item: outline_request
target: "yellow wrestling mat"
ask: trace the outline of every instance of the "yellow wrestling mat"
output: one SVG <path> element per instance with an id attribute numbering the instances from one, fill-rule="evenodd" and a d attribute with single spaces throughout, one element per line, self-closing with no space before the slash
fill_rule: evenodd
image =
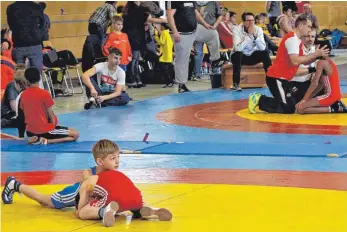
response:
<path id="1" fill-rule="evenodd" d="M 5 232 L 19 231 L 24 232 L 55 232 L 72 231 L 85 232 L 108 231 L 147 232 L 158 231 L 162 232 L 167 231 L 182 232 L 207 231 L 211 232 L 220 231 L 254 232 L 258 231 L 275 232 L 347 232 L 347 192 L 328 190 L 306 189 L 283 187 L 246 186 L 195 184 L 138 184 L 139 188 L 143 191 L 145 201 L 153 206 L 166 207 L 173 212 L 173 221 L 168 222 L 133 220 L 130 225 L 126 225 L 125 218 L 117 218 L 115 227 L 105 229 L 99 221 L 83 221 L 74 217 L 74 209 L 58 210 L 43 208 L 35 202 L 15 194 L 13 205 L 2 205 L 1 218 L 1 229 Z M 39 190 L 46 193 L 50 193 L 62 189 L 63 185 L 51 185 L 49 186 L 34 186 Z"/>
<path id="2" fill-rule="evenodd" d="M 249 114 L 248 109 L 244 109 L 237 112 L 238 116 L 246 119 L 259 121 L 279 123 L 299 124 L 314 125 L 320 125 L 343 126 L 347 126 L 347 114 L 308 114 L 304 115 L 296 114 L 270 114 L 260 111 L 256 114 Z M 347 102 L 347 98 L 343 98 L 343 102 Z"/>

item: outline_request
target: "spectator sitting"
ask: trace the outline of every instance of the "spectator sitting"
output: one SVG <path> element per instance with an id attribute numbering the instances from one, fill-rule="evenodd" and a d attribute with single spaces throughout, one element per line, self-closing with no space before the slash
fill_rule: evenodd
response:
<path id="1" fill-rule="evenodd" d="M 122 54 L 120 50 L 116 48 L 109 48 L 108 61 L 96 64 L 82 75 L 82 80 L 86 87 L 87 96 L 89 100 L 89 103 L 86 103 L 84 108 L 87 110 L 93 108 L 99 107 L 114 106 L 122 106 L 128 104 L 130 100 L 129 95 L 125 92 L 123 90 L 125 86 L 125 73 L 123 69 L 119 67 L 119 62 L 120 64 Z M 93 77 L 97 73 L 97 80 Z"/>
<path id="2" fill-rule="evenodd" d="M 304 13 L 301 15 L 303 15 L 312 21 L 313 26 L 317 28 L 317 30 L 319 30 L 319 26 L 317 17 L 316 16 L 312 14 L 312 8 L 310 4 L 309 3 L 305 3 L 307 4 L 304 4 Z"/>
<path id="3" fill-rule="evenodd" d="M 2 55 L 7 57 L 11 59 L 12 59 L 13 42 L 12 41 L 12 32 L 9 28 L 5 28 L 1 30 L 1 53 Z"/>
<path id="4" fill-rule="evenodd" d="M 294 30 L 294 23 L 292 16 L 292 9 L 285 5 L 282 10 L 283 14 L 278 17 L 277 20 L 279 27 L 279 37 L 283 38 L 286 34 Z"/>
<path id="5" fill-rule="evenodd" d="M 173 68 L 174 68 L 172 63 L 173 61 L 173 42 L 171 37 L 169 33 L 169 25 L 167 24 L 161 24 L 161 32 L 159 36 L 157 29 L 155 32 L 155 37 L 154 37 L 156 41 L 160 46 L 160 55 L 159 59 L 161 72 L 163 77 L 166 78 L 166 85 L 163 86 L 163 88 L 169 87 L 173 87 L 174 81 L 173 83 L 174 76 L 172 75 L 173 73 Z"/>
<path id="6" fill-rule="evenodd" d="M 278 49 L 278 47 L 271 39 L 270 34 L 265 23 L 264 17 L 261 15 L 256 15 L 255 18 L 255 24 L 261 28 L 263 28 L 262 29 L 264 33 L 264 39 L 266 43 L 268 49 L 270 50 L 275 54 Z"/>
<path id="7" fill-rule="evenodd" d="M 103 47 L 103 55 L 108 57 L 109 53 L 109 48 L 116 48 L 120 50 L 122 54 L 122 57 L 119 65 L 126 73 L 127 67 L 127 66 L 132 59 L 132 56 L 131 49 L 127 34 L 123 33 L 122 32 L 123 22 L 123 18 L 119 16 L 113 16 L 112 21 L 112 26 L 111 24 L 112 31 L 107 37 L 106 41 Z"/>
<path id="8" fill-rule="evenodd" d="M 19 137 L 24 137 L 24 132 L 26 131 L 28 138 L 28 142 L 33 145 L 36 145 L 52 143 L 59 143 L 73 141 L 77 140 L 80 134 L 74 129 L 58 125 L 58 121 L 53 111 L 54 102 L 48 91 L 39 88 L 39 84 L 41 77 L 40 72 L 36 67 L 31 67 L 26 69 L 24 75 L 29 84 L 28 88 L 22 92 L 18 105 L 19 105 L 18 112 L 18 123 Z"/>
<path id="9" fill-rule="evenodd" d="M 88 28 L 89 34 L 96 34 L 98 37 L 101 44 L 99 45 L 103 44 L 106 34 L 107 28 L 111 25 L 111 21 L 112 17 L 116 14 L 116 7 L 117 1 L 106 1 L 103 5 L 97 8 L 90 17 L 89 19 L 89 23 Z"/>
<path id="10" fill-rule="evenodd" d="M 16 67 L 16 63 L 10 58 L 6 56 L 1 55 L 0 57 L 1 61 L 1 90 L 5 89 L 9 82 L 10 83 L 13 79 Z"/>
<path id="11" fill-rule="evenodd" d="M 234 52 L 231 57 L 231 61 L 233 65 L 233 85 L 232 89 L 238 91 L 242 90 L 239 85 L 240 83 L 241 65 L 254 65 L 258 63 L 263 63 L 265 72 L 266 72 L 269 66 L 271 66 L 271 60 L 268 52 L 266 48 L 266 44 L 264 40 L 264 34 L 261 28 L 255 25 L 254 14 L 249 12 L 244 12 L 242 16 L 243 23 L 238 26 L 234 28 L 233 32 Z"/>
<path id="12" fill-rule="evenodd" d="M 229 28 L 233 29 L 234 27 L 238 27 L 238 24 L 236 18 L 237 14 L 235 12 L 231 11 L 229 12 L 230 16 L 230 19 L 228 24 L 229 26 Z"/>
<path id="13" fill-rule="evenodd" d="M 224 9 L 222 12 L 222 16 L 223 16 L 222 20 L 219 25 L 217 29 L 219 34 L 220 42 L 221 40 L 221 47 L 225 49 L 229 49 L 233 48 L 232 30 L 229 26 L 230 14 L 227 9 Z"/>
<path id="14" fill-rule="evenodd" d="M 18 126 L 16 122 L 16 117 L 18 113 L 17 104 L 16 105 L 16 100 L 20 93 L 27 88 L 28 84 L 28 83 L 24 77 L 24 71 L 18 70 L 17 70 L 15 74 L 15 76 L 14 81 L 11 81 L 7 86 L 4 93 L 1 104 L 2 105 L 1 110 L 1 128 L 17 128 Z"/>

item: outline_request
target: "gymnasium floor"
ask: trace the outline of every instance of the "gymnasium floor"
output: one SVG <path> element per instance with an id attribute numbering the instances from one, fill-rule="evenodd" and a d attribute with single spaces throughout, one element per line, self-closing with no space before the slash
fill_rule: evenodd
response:
<path id="1" fill-rule="evenodd" d="M 40 146 L 28 146 L 24 142 L 12 140 L 4 134 L 15 135 L 15 130 L 8 129 L 2 130 L 1 183 L 11 174 L 24 183 L 32 185 L 39 190 L 46 193 L 52 193 L 78 180 L 82 170 L 95 164 L 90 151 L 94 142 L 102 138 L 107 138 L 118 142 L 122 151 L 120 169 L 130 177 L 143 192 L 145 201 L 153 206 L 170 208 L 174 216 L 171 222 L 133 220 L 129 225 L 123 217 L 118 218 L 114 228 L 103 228 L 99 221 L 81 221 L 75 218 L 73 208 L 59 211 L 40 207 L 38 204 L 16 194 L 13 205 L 2 205 L 1 222 L 2 231 L 108 231 L 224 231 L 340 232 L 347 232 L 347 116 L 335 114 L 325 115 L 269 115 L 263 114 L 251 115 L 247 114 L 247 96 L 255 90 L 246 90 L 239 92 L 220 90 L 203 90 L 184 94 L 173 94 L 134 102 L 124 107 L 84 111 L 76 111 L 62 114 L 58 117 L 60 124 L 76 128 L 81 134 L 79 141 L 75 143 Z M 347 103 L 347 86 L 345 81 L 341 87 L 344 94 L 344 102 Z M 57 100 L 57 105 L 66 105 L 69 100 Z M 141 142 L 146 133 L 150 133 L 147 142 Z M 268 89 L 257 89 L 256 91 L 269 94 Z M 336 157 L 327 157 L 334 153 Z"/>

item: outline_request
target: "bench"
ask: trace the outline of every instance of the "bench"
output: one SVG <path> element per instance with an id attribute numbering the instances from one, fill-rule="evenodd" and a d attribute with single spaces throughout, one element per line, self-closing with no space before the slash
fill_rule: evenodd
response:
<path id="1" fill-rule="evenodd" d="M 243 65 L 241 69 L 240 82 L 240 87 L 243 88 L 261 88 L 266 87 L 266 77 L 265 72 L 263 68 L 263 63 L 259 63 L 251 66 Z M 222 73 L 222 87 L 226 89 L 230 89 L 232 87 L 233 83 L 233 66 L 232 64 L 228 64 L 223 66 Z M 274 62 L 275 58 L 273 55 L 270 59 Z"/>

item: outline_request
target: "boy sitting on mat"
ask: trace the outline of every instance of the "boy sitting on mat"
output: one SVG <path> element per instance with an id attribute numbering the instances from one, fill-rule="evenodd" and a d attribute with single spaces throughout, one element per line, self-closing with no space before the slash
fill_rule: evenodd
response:
<path id="1" fill-rule="evenodd" d="M 326 58 L 326 60 L 321 60 L 317 63 L 316 72 L 312 78 L 310 86 L 305 95 L 302 101 L 299 102 L 296 106 L 296 111 L 301 114 L 307 114 L 340 113 L 347 113 L 347 109 L 344 105 L 341 100 L 341 95 L 339 77 L 337 67 L 332 60 Z M 324 94 L 319 96 L 315 97 L 322 89 L 324 89 Z"/>
<path id="2" fill-rule="evenodd" d="M 41 79 L 40 71 L 34 67 L 30 67 L 25 70 L 24 77 L 29 83 L 29 87 L 22 92 L 18 105 L 18 125 L 19 137 L 23 138 L 25 130 L 27 134 L 29 143 L 34 145 L 43 144 L 68 142 L 75 141 L 78 139 L 79 135 L 78 131 L 74 129 L 58 125 L 58 121 L 53 111 L 54 102 L 49 92 L 39 87 L 39 83 Z"/>
<path id="3" fill-rule="evenodd" d="M 102 219 L 103 225 L 107 227 L 113 226 L 115 222 L 115 216 L 117 213 L 121 213 L 125 211 L 132 211 L 136 219 L 137 218 L 155 218 L 161 221 L 169 221 L 172 219 L 172 215 L 170 211 L 163 208 L 155 209 L 144 205 L 141 192 L 125 174 L 115 170 L 109 170 L 96 175 L 91 176 L 81 185 L 79 198 L 76 199 L 78 205 L 78 209 L 76 213 L 77 217 L 83 220 L 91 220 Z M 95 198 L 90 198 L 90 193 Z"/>
<path id="4" fill-rule="evenodd" d="M 75 206 L 75 197 L 78 195 L 81 183 L 93 175 L 96 175 L 102 172 L 113 169 L 117 169 L 119 165 L 119 149 L 118 145 L 113 142 L 109 140 L 104 139 L 99 141 L 93 146 L 92 150 L 93 156 L 97 166 L 92 167 L 83 171 L 81 181 L 67 187 L 62 190 L 51 195 L 45 194 L 40 193 L 35 189 L 30 186 L 23 184 L 16 180 L 16 178 L 11 176 L 7 178 L 2 194 L 2 200 L 4 204 L 13 204 L 13 194 L 16 192 L 21 193 L 31 199 L 46 207 L 58 209 Z"/>

